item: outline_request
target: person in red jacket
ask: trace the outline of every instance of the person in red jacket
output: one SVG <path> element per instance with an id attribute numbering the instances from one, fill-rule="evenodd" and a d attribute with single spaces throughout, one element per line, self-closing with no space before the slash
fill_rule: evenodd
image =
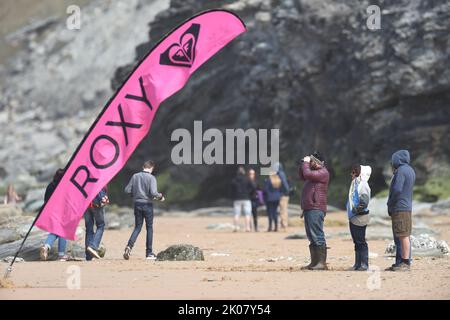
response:
<path id="1" fill-rule="evenodd" d="M 303 211 L 302 217 L 304 218 L 306 234 L 310 243 L 309 247 L 311 259 L 311 263 L 301 269 L 316 270 L 327 270 L 326 260 L 327 258 L 327 250 L 325 236 L 323 229 L 324 218 L 327 210 L 327 195 L 329 179 L 329 173 L 322 157 L 319 153 L 316 152 L 311 155 L 304 158 L 299 168 L 299 175 L 300 179 L 305 181 L 301 197 L 301 207 Z"/>

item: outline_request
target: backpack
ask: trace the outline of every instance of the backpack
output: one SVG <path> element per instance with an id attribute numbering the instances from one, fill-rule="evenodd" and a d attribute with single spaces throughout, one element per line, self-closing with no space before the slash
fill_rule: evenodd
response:
<path id="1" fill-rule="evenodd" d="M 107 196 L 107 193 L 105 189 L 102 189 L 97 195 L 92 202 L 92 203 L 94 207 L 102 207 L 106 204 L 104 203 L 102 203 L 102 199 L 106 196 Z"/>

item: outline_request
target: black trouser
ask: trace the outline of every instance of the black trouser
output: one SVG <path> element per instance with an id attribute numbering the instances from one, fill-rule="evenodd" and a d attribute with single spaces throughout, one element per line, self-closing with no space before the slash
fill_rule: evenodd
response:
<path id="1" fill-rule="evenodd" d="M 272 224 L 274 224 L 274 230 L 277 231 L 278 225 L 278 212 L 279 200 L 275 201 L 267 201 L 266 204 L 267 212 L 269 221 L 269 225 L 268 229 L 271 230 L 272 230 Z"/>
<path id="2" fill-rule="evenodd" d="M 259 230 L 258 229 L 258 215 L 257 211 L 258 205 L 258 201 L 253 201 L 251 202 L 252 206 L 252 212 L 254 227 L 255 231 Z"/>
<path id="3" fill-rule="evenodd" d="M 356 254 L 359 255 L 359 259 L 357 259 L 356 263 L 356 267 L 360 267 L 362 263 L 363 264 L 368 265 L 368 245 L 365 238 L 367 226 L 358 226 L 350 222 L 349 224 L 350 228 L 350 232 L 353 240 Z"/>

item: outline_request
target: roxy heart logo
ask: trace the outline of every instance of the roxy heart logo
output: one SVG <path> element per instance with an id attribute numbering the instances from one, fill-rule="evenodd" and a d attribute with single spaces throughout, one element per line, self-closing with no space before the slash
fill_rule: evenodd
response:
<path id="1" fill-rule="evenodd" d="M 160 64 L 163 65 L 179 66 L 184 67 L 191 67 L 194 61 L 195 57 L 195 50 L 199 32 L 201 25 L 193 23 L 180 37 L 179 43 L 175 43 L 168 47 L 160 56 Z"/>

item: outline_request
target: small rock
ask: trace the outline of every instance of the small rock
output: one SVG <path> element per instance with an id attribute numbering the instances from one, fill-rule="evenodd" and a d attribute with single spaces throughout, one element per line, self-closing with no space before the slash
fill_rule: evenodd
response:
<path id="1" fill-rule="evenodd" d="M 293 234 L 288 235 L 285 239 L 291 240 L 292 239 L 307 239 L 307 236 L 305 232 L 301 231 Z"/>
<path id="2" fill-rule="evenodd" d="M 214 256 L 230 256 L 230 254 L 226 253 L 212 253 L 209 255 Z"/>
<path id="3" fill-rule="evenodd" d="M 214 224 L 209 224 L 207 227 L 207 229 L 216 230 L 234 230 L 234 225 L 231 223 L 212 223 Z"/>
<path id="4" fill-rule="evenodd" d="M 11 263 L 14 258 L 14 256 L 9 256 L 3 259 L 3 261 L 7 263 Z M 23 258 L 17 257 L 15 261 L 15 263 L 18 263 L 25 262 L 25 260 Z"/>
<path id="5" fill-rule="evenodd" d="M 157 261 L 204 261 L 204 256 L 202 250 L 197 247 L 187 244 L 182 244 L 178 245 L 173 245 L 169 247 L 165 250 L 157 254 Z"/>

